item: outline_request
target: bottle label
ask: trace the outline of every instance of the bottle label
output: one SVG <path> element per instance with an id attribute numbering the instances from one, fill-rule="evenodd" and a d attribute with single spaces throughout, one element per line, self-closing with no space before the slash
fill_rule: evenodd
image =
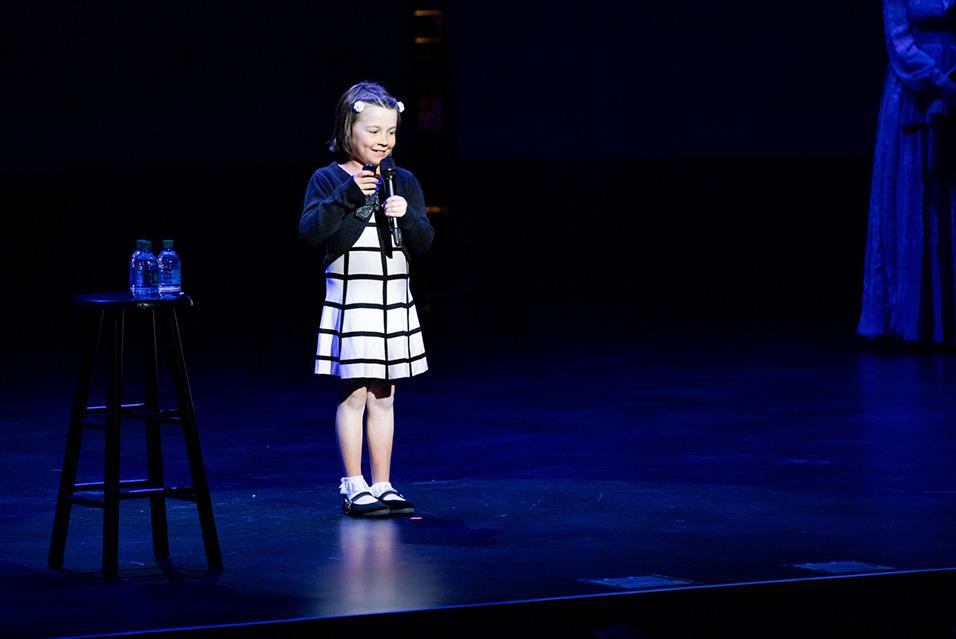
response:
<path id="1" fill-rule="evenodd" d="M 148 255 L 143 258 L 141 253 L 140 256 L 134 256 L 131 272 L 131 290 L 135 297 L 147 297 L 159 295 L 159 274 L 158 263 L 153 259 L 149 259 Z"/>

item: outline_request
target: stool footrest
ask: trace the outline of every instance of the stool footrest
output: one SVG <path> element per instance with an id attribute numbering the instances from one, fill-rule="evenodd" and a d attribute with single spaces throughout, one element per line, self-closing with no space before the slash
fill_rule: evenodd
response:
<path id="1" fill-rule="evenodd" d="M 124 404 L 120 409 L 120 420 L 141 420 L 154 421 L 162 424 L 183 425 L 183 412 L 179 409 L 147 409 L 143 403 L 136 404 Z M 79 422 L 81 427 L 96 430 L 105 430 L 105 422 L 84 419 Z M 106 415 L 106 406 L 89 406 L 86 410 L 86 416 Z"/>
<path id="2" fill-rule="evenodd" d="M 86 406 L 86 415 L 101 414 L 105 414 L 108 407 L 104 405 Z M 144 403 L 121 404 L 121 414 L 130 410 L 146 408 Z"/>
<path id="3" fill-rule="evenodd" d="M 70 504 L 87 506 L 101 509 L 104 508 L 104 504 L 102 500 L 98 500 L 91 498 L 86 498 L 81 496 L 73 495 L 67 500 Z"/>
<path id="4" fill-rule="evenodd" d="M 120 488 L 130 488 L 153 487 L 149 479 L 129 479 L 119 481 Z M 100 481 L 98 482 L 79 482 L 74 485 L 74 490 L 103 490 L 105 486 L 105 482 Z"/>
<path id="5" fill-rule="evenodd" d="M 118 497 L 120 501 L 125 500 L 161 496 L 167 499 L 175 499 L 196 502 L 196 491 L 191 485 L 184 487 L 154 487 L 132 488 L 120 491 Z M 69 500 L 72 504 L 103 508 L 105 501 L 101 498 L 89 497 L 81 495 L 70 495 Z M 85 490 L 103 490 L 103 484 L 99 483 L 77 484 L 77 488 Z M 139 483 L 146 480 L 136 480 L 130 483 Z"/>
<path id="6" fill-rule="evenodd" d="M 134 489 L 120 492 L 120 500 L 129 499 L 144 498 L 156 496 L 162 496 L 168 499 L 178 499 L 188 501 L 195 501 L 196 497 L 195 489 L 191 486 L 185 487 L 172 487 L 150 488 Z"/>

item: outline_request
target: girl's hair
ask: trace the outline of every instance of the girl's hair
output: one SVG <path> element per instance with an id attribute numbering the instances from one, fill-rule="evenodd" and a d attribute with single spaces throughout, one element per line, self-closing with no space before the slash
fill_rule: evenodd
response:
<path id="1" fill-rule="evenodd" d="M 337 160 L 343 162 L 349 160 L 352 155 L 352 127 L 360 112 L 353 107 L 358 100 L 368 105 L 375 105 L 396 111 L 398 116 L 397 124 L 401 119 L 401 108 L 398 101 L 380 84 L 371 82 L 361 82 L 352 86 L 342 95 L 337 104 L 335 112 L 333 135 L 329 142 L 329 150 L 336 155 Z"/>

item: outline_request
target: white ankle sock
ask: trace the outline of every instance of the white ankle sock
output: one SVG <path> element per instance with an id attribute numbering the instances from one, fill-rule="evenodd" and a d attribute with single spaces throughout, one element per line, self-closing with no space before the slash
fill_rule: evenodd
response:
<path id="1" fill-rule="evenodd" d="M 351 501 L 357 493 L 371 490 L 362 474 L 357 476 L 342 477 L 339 489 L 340 494 L 347 496 Z M 364 505 L 372 503 L 378 500 L 370 495 L 365 495 L 353 501 L 356 505 Z"/>
<path id="2" fill-rule="evenodd" d="M 372 485 L 369 489 L 372 494 L 378 498 L 385 492 L 389 490 L 395 490 L 390 482 L 379 482 Z M 404 499 L 399 495 L 392 494 L 385 497 L 383 501 Z"/>

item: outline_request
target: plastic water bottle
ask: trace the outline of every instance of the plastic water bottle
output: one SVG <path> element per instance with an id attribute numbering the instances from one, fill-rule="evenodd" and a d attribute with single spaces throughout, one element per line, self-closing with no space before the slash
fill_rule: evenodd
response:
<path id="1" fill-rule="evenodd" d="M 175 296 L 180 294 L 181 290 L 181 261 L 178 255 L 173 248 L 173 240 L 163 240 L 163 249 L 158 256 L 159 270 L 159 293 L 163 296 Z"/>
<path id="2" fill-rule="evenodd" d="M 137 247 L 131 258 L 130 267 L 130 290 L 134 297 L 146 298 L 159 296 L 159 267 L 157 259 L 152 250 L 152 243 L 148 240 L 137 240 Z"/>
<path id="3" fill-rule="evenodd" d="M 142 249 L 142 240 L 136 240 L 136 247 L 130 259 L 129 270 L 129 289 L 131 293 L 135 295 L 136 281 L 137 281 L 136 270 L 137 260 Z"/>

